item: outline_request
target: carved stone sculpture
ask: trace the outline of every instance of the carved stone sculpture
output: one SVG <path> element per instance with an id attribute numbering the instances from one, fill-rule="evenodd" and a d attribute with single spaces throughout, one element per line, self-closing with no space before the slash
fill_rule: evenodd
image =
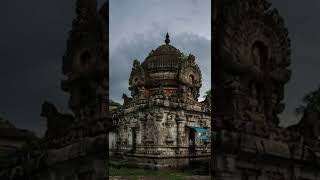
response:
<path id="1" fill-rule="evenodd" d="M 41 116 L 46 118 L 47 120 L 47 130 L 45 136 L 45 137 L 50 139 L 65 135 L 66 133 L 70 128 L 74 122 L 75 121 L 74 117 L 70 114 L 62 114 L 58 112 L 56 108 L 53 104 L 46 101 L 42 104 Z"/>

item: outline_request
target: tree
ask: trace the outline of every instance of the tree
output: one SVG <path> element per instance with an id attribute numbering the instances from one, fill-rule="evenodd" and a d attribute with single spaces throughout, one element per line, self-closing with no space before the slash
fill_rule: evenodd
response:
<path id="1" fill-rule="evenodd" d="M 109 106 L 121 106 L 121 104 L 115 101 L 111 100 L 109 100 Z"/>
<path id="2" fill-rule="evenodd" d="M 209 104 L 210 108 L 212 104 L 212 93 L 211 89 L 207 91 L 206 91 L 205 95 L 202 97 L 206 99 L 204 100 Z"/>
<path id="3" fill-rule="evenodd" d="M 202 97 L 204 98 L 208 97 L 210 100 L 212 96 L 211 89 L 207 91 L 206 91 L 205 95 Z"/>
<path id="4" fill-rule="evenodd" d="M 182 52 L 180 58 L 179 56 L 180 61 L 179 62 L 180 66 L 186 63 L 187 61 L 188 63 L 188 61 L 191 57 L 195 57 L 190 53 L 191 54 L 187 55 L 183 53 Z"/>
<path id="5" fill-rule="evenodd" d="M 0 118 L 0 128 L 15 128 L 15 126 L 9 122 L 10 121 L 3 119 L 1 116 Z"/>
<path id="6" fill-rule="evenodd" d="M 317 90 L 312 91 L 306 95 L 304 96 L 303 100 L 303 104 L 299 105 L 296 109 L 295 107 L 295 113 L 296 115 L 300 115 L 304 114 L 305 110 L 308 109 L 315 112 L 320 112 L 320 85 Z"/>

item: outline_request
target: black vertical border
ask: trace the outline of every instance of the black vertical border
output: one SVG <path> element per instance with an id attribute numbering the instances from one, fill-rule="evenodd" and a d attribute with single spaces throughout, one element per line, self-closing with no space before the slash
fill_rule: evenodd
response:
<path id="1" fill-rule="evenodd" d="M 107 68 L 106 79 L 107 91 L 106 95 L 107 101 L 107 117 L 109 117 L 108 120 L 110 123 L 110 124 L 108 123 L 111 129 L 112 122 L 111 115 L 109 111 L 109 86 L 110 88 L 109 81 L 109 11 L 109 0 L 106 0 L 105 5 L 106 28 L 106 52 L 107 56 L 106 63 Z M 106 174 L 108 180 L 109 178 L 109 163 L 110 159 L 109 154 L 109 128 L 108 126 L 107 136 L 106 155 Z"/>
<path id="2" fill-rule="evenodd" d="M 215 120 L 214 114 L 215 116 L 214 109 L 214 99 L 215 93 L 214 88 L 214 69 L 215 51 L 216 44 L 217 46 L 215 39 L 215 27 L 216 7 L 216 0 L 212 0 L 211 3 L 211 156 L 209 165 L 210 171 L 209 169 L 209 174 L 212 180 L 215 179 L 215 174 L 213 170 L 214 166 L 214 161 L 215 155 L 214 157 L 215 151 L 215 147 L 214 143 L 215 137 L 214 138 L 215 123 L 214 118 Z"/>

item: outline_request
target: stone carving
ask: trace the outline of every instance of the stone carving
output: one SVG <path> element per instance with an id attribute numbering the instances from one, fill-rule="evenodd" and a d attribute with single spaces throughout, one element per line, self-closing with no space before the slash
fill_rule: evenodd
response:
<path id="1" fill-rule="evenodd" d="M 201 86 L 201 72 L 199 66 L 195 63 L 195 59 L 194 55 L 190 54 L 187 58 L 187 60 L 186 62 L 182 62 L 180 63 L 179 78 L 183 84 L 184 83 L 186 85 L 188 90 L 187 91 L 188 97 L 192 99 L 189 100 L 197 100 L 197 99 L 199 96 L 199 90 Z"/>
<path id="2" fill-rule="evenodd" d="M 283 90 L 283 84 L 289 80 L 290 72 L 287 68 L 290 61 L 290 43 L 287 30 L 284 27 L 281 18 L 276 11 L 268 11 L 271 13 L 264 13 L 270 7 L 266 5 L 256 8 L 257 3 L 250 0 L 246 1 L 239 1 L 229 4 L 227 8 L 223 8 L 219 11 L 217 16 L 222 19 L 216 19 L 216 27 L 220 27 L 215 30 L 218 45 L 216 47 L 216 55 L 214 63 L 218 74 L 214 77 L 218 87 L 223 89 L 216 89 L 219 92 L 225 89 L 234 89 L 237 85 L 236 92 L 225 91 L 226 95 L 218 98 L 229 97 L 233 94 L 243 94 L 241 98 L 234 97 L 231 102 L 241 101 L 236 104 L 241 104 L 246 105 L 245 101 L 251 102 L 250 107 L 234 108 L 224 108 L 224 111 L 229 111 L 230 114 L 237 114 L 245 109 L 251 109 L 256 108 L 255 112 L 256 116 L 251 115 L 251 121 L 260 119 L 260 120 L 277 126 L 277 109 L 283 98 L 280 94 Z M 263 99 L 269 99 L 272 95 L 279 94 L 276 101 L 269 103 Z M 246 94 L 250 94 L 257 97 L 246 97 Z M 228 83 L 228 79 L 235 79 L 232 83 Z M 224 3 L 218 3 L 219 6 L 223 6 Z M 257 9 L 264 9 L 263 13 Z M 253 12 L 257 16 L 250 16 Z M 224 83 L 224 87 L 219 85 Z M 273 88 L 273 92 L 268 91 Z M 225 23 L 218 24 L 223 21 Z M 262 119 L 265 115 L 265 120 Z"/>
<path id="3" fill-rule="evenodd" d="M 123 94 L 122 97 L 124 101 L 124 104 L 130 103 L 132 99 L 133 98 L 129 98 L 126 94 Z"/>
<path id="4" fill-rule="evenodd" d="M 130 88 L 135 87 L 133 86 L 138 86 L 144 83 L 145 79 L 145 74 L 144 70 L 140 64 L 141 63 L 137 60 L 134 60 L 133 62 L 133 66 L 130 76 L 129 82 Z"/>
<path id="5" fill-rule="evenodd" d="M 68 78 L 61 82 L 62 89 L 70 94 L 69 105 L 70 109 L 74 112 L 76 117 L 87 118 L 86 109 L 92 109 L 91 104 L 94 104 L 105 96 L 106 86 L 106 61 L 107 57 L 106 50 L 106 43 L 105 22 L 102 17 L 98 14 L 96 1 L 90 2 L 86 0 L 78 0 L 77 5 L 77 17 L 73 22 L 72 29 L 67 44 L 67 49 L 63 59 L 63 74 Z"/>
<path id="6" fill-rule="evenodd" d="M 59 136 L 62 136 L 66 134 L 70 128 L 72 124 L 75 120 L 73 116 L 70 114 L 62 114 L 58 112 L 56 108 L 53 104 L 46 101 L 42 104 L 41 116 L 46 118 L 47 120 L 47 130 L 45 136 L 47 138 L 52 139 L 50 138 L 55 138 Z"/>

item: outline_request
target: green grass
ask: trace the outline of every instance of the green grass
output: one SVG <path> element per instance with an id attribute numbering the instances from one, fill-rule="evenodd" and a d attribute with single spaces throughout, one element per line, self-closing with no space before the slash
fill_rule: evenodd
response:
<path id="1" fill-rule="evenodd" d="M 130 168 L 122 167 L 118 169 L 114 167 L 110 167 L 109 172 L 111 177 L 112 176 L 123 176 L 128 177 L 133 180 L 138 179 L 139 176 L 158 177 L 164 177 L 170 180 L 183 180 L 185 176 L 193 175 L 191 173 L 185 172 L 176 171 L 170 170 L 156 170 L 137 168 Z"/>

